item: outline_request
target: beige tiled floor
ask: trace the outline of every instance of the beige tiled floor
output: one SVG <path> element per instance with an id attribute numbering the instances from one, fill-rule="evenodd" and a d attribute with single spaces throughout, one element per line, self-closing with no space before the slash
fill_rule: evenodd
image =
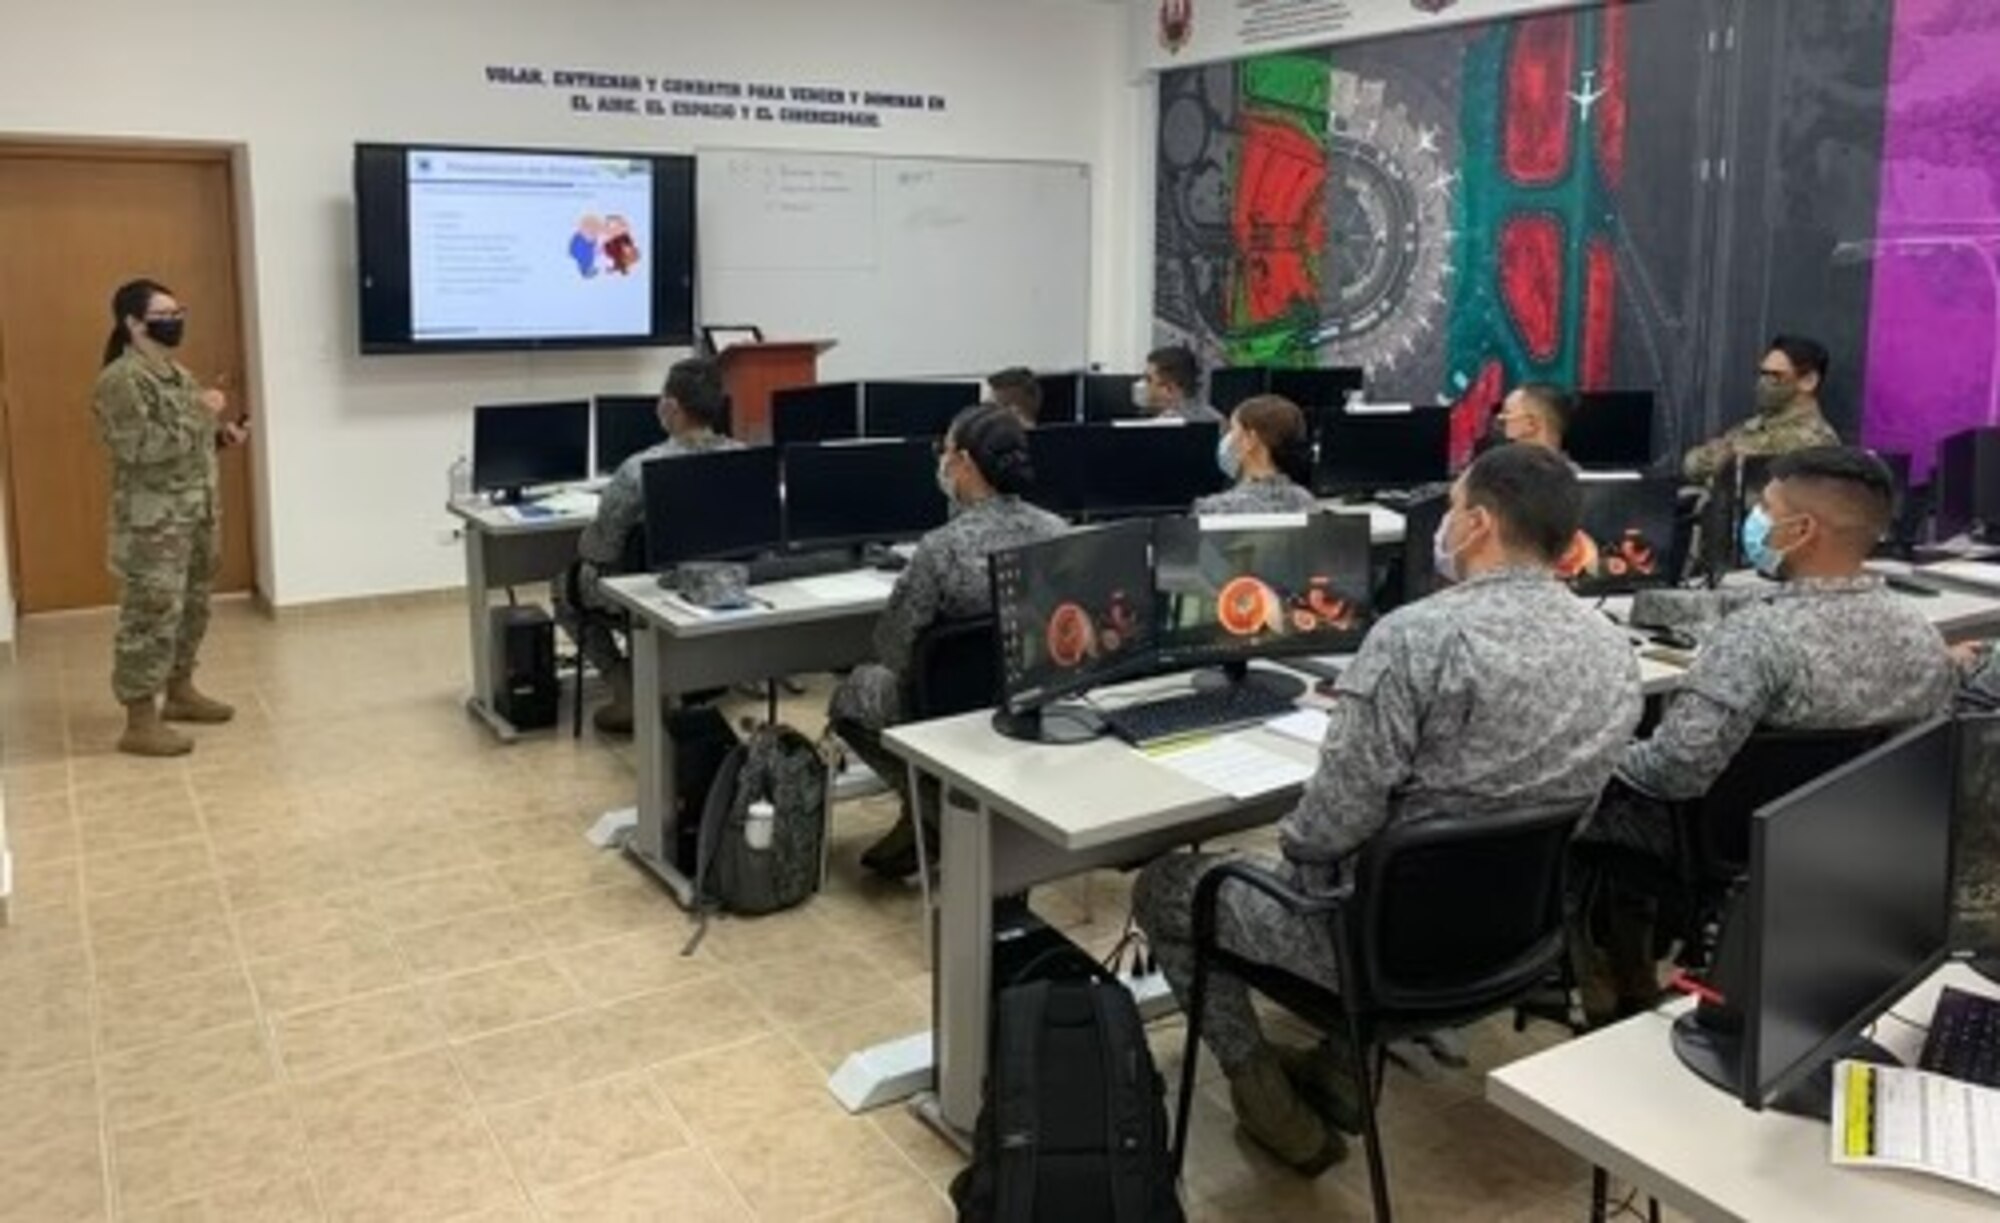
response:
<path id="1" fill-rule="evenodd" d="M 202 680 L 242 710 L 235 725 L 200 732 L 198 753 L 183 762 L 132 761 L 109 751 L 120 721 L 106 691 L 109 621 L 99 614 L 24 623 L 16 662 L 0 666 L 0 755 L 19 880 L 14 926 L 0 931 L 0 1220 L 601 1220 L 943 1221 L 958 1156 L 898 1108 L 850 1118 L 824 1092 L 825 1075 L 852 1048 L 923 1024 L 929 995 L 914 891 L 866 880 L 856 858 L 890 816 L 879 800 L 839 810 L 832 891 L 802 910 L 755 922 L 721 922 L 694 957 L 681 956 L 686 919 L 623 860 L 589 850 L 579 834 L 602 810 L 631 801 L 630 751 L 561 736 L 500 748 L 458 708 L 465 653 L 461 610 L 444 600 L 324 612 L 273 622 L 238 604 L 220 608 Z M 1388 1087 L 1389 1164 L 1404 1219 L 1577 1218 L 1587 1169 L 1481 1103 L 1476 1073 L 1428 1083 L 1399 1072 Z M 1189 1185 L 1197 1221 L 1365 1218 L 1366 1180 L 1358 1157 L 1312 1183 L 1286 1173 L 1236 1139 L 1221 1086 L 1211 1077 L 1198 1103 Z M 1095 949 L 1117 940 L 1130 880 L 1107 874 L 1037 893 L 1036 905 Z M 1497 1064 L 1539 1042 L 1492 1025 L 1475 1036 L 1475 1069 Z M 1164 1022 L 1153 1040 L 1170 1081 L 1179 1058 L 1178 1023 Z M 816 731 L 824 683 L 789 715 Z"/>

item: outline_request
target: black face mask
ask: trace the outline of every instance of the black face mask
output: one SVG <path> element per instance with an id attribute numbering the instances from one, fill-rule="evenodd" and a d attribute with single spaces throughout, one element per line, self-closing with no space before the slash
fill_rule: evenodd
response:
<path id="1" fill-rule="evenodd" d="M 185 329 L 185 320 L 180 318 L 150 318 L 145 320 L 145 332 L 150 339 L 164 347 L 170 349 L 178 347 L 182 341 Z"/>

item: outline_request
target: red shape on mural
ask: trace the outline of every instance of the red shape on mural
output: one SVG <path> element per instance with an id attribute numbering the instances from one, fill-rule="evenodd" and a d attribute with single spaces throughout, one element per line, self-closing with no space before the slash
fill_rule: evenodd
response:
<path id="1" fill-rule="evenodd" d="M 1584 293 L 1583 344 L 1580 387 L 1585 390 L 1604 390 L 1611 386 L 1616 302 L 1616 257 L 1614 247 L 1604 238 L 1595 238 L 1588 244 Z"/>
<path id="2" fill-rule="evenodd" d="M 1627 15 L 1623 0 L 1605 7 L 1601 16 L 1597 87 L 1605 91 L 1595 106 L 1595 135 L 1598 163 L 1605 187 L 1615 190 L 1621 184 L 1625 155 L 1625 138 L 1628 120 L 1626 43 Z"/>
<path id="3" fill-rule="evenodd" d="M 1494 409 L 1500 403 L 1505 390 L 1505 370 L 1497 360 L 1487 359 L 1473 384 L 1451 408 L 1450 433 L 1451 466 L 1456 470 L 1469 462 L 1477 440 L 1487 427 Z"/>
<path id="4" fill-rule="evenodd" d="M 1576 79 L 1575 21 L 1567 15 L 1521 20 L 1512 38 L 1506 75 L 1506 117 L 1503 143 L 1506 173 L 1517 186 L 1547 186 L 1560 181 L 1568 171 L 1571 155 L 1572 90 Z"/>
<path id="5" fill-rule="evenodd" d="M 1558 356 L 1563 302 L 1564 228 L 1560 219 L 1547 213 L 1520 216 L 1506 222 L 1501 232 L 1499 271 L 1502 295 L 1509 317 L 1534 361 L 1540 364 L 1552 361 Z"/>
<path id="6" fill-rule="evenodd" d="M 1326 242 L 1324 194 L 1328 164 L 1325 146 L 1287 123 L 1247 115 L 1243 127 L 1233 225 L 1239 260 L 1239 321 L 1254 324 L 1279 319 L 1296 306 L 1318 309 L 1317 264 Z"/>

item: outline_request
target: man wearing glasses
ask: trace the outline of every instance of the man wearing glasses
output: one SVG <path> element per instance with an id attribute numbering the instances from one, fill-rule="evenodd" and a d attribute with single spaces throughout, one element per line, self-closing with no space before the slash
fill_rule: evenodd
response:
<path id="1" fill-rule="evenodd" d="M 1829 365 L 1829 354 L 1822 344 L 1804 337 L 1780 336 L 1772 341 L 1759 369 L 1755 415 L 1689 452 L 1684 463 L 1684 475 L 1691 484 L 1708 486 L 1729 458 L 1776 455 L 1815 447 L 1840 445 L 1840 438 L 1824 417 L 1818 399 Z"/>

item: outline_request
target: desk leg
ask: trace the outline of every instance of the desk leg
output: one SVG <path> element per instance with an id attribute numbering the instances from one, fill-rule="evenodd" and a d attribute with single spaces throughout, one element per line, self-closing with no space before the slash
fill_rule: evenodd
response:
<path id="1" fill-rule="evenodd" d="M 468 710 L 483 721 L 505 743 L 518 739 L 518 730 L 496 712 L 494 701 L 494 683 L 491 666 L 491 628 L 486 550 L 492 539 L 476 523 L 466 522 L 463 529 L 466 564 L 466 596 L 468 604 L 471 659 L 472 692 L 467 702 Z"/>
<path id="2" fill-rule="evenodd" d="M 632 856 L 662 881 L 684 907 L 692 901 L 693 887 L 674 860 L 677 837 L 677 803 L 675 750 L 671 737 L 666 733 L 662 715 L 663 690 L 660 634 L 642 619 L 635 619 L 630 636 L 633 650 L 634 713 L 638 782 L 637 824 L 629 845 Z"/>
<path id="3" fill-rule="evenodd" d="M 1601 1166 L 1594 1166 L 1592 1174 L 1591 1223 L 1605 1223 L 1608 1207 L 1608 1171 Z"/>
<path id="4" fill-rule="evenodd" d="M 948 802 L 940 804 L 941 870 L 938 953 L 934 960 L 938 1119 L 947 1128 L 969 1136 L 976 1121 L 986 1069 L 988 1034 L 992 1006 L 993 818 L 983 803 L 970 811 Z"/>

